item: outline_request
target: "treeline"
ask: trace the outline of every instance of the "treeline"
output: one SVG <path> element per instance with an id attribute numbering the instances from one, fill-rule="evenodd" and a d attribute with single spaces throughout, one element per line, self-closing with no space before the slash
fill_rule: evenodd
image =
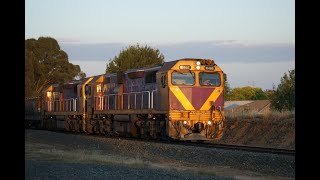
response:
<path id="1" fill-rule="evenodd" d="M 226 82 L 225 90 L 224 94 L 225 100 L 270 100 L 271 102 L 271 108 L 281 111 L 285 110 L 289 110 L 290 111 L 295 110 L 295 69 L 291 70 L 289 70 L 288 75 L 286 72 L 284 75 L 281 79 L 281 82 L 276 89 L 274 86 L 273 90 L 269 90 L 263 91 L 261 88 L 257 87 L 252 87 L 248 86 L 244 87 L 240 87 L 231 89 L 228 83 Z"/>
<path id="2" fill-rule="evenodd" d="M 245 86 L 247 87 L 240 87 L 232 89 L 230 88 L 228 83 L 226 83 L 226 89 L 225 100 L 262 100 L 269 99 L 268 95 L 271 93 L 264 92 L 261 88 L 255 87 Z"/>

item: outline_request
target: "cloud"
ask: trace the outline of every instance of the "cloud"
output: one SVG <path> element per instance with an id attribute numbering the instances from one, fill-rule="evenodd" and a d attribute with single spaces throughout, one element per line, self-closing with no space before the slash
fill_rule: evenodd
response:
<path id="1" fill-rule="evenodd" d="M 225 63 L 228 62 L 267 62 L 290 61 L 295 60 L 295 55 L 294 53 L 295 49 L 294 45 L 288 44 L 253 44 L 245 43 L 238 41 L 210 41 L 208 42 L 189 42 L 172 45 L 165 45 L 159 46 L 159 50 L 164 54 L 167 60 L 172 60 L 186 57 L 208 58 L 217 60 Z"/>
<path id="2" fill-rule="evenodd" d="M 165 61 L 169 61 L 184 58 L 207 58 L 214 59 L 218 62 L 229 63 L 240 62 L 245 63 L 264 62 L 295 61 L 295 45 L 287 43 L 278 43 L 258 44 L 250 43 L 247 41 L 225 40 L 219 41 L 194 41 L 178 43 L 164 44 L 146 44 L 153 48 L 159 49 L 161 53 L 165 56 Z M 123 43 L 114 43 L 92 44 L 84 44 L 74 43 L 62 40 L 62 42 L 58 41 L 62 49 L 69 55 L 69 60 L 89 60 L 87 59 L 106 61 L 113 58 L 118 55 L 119 55 L 120 51 L 133 44 Z M 142 42 L 141 45 L 145 45 Z"/>
<path id="3" fill-rule="evenodd" d="M 70 43 L 78 43 L 82 42 L 78 39 L 72 38 L 56 38 L 59 43 L 59 44 L 64 43 L 68 44 L 68 43 L 72 44 Z"/>

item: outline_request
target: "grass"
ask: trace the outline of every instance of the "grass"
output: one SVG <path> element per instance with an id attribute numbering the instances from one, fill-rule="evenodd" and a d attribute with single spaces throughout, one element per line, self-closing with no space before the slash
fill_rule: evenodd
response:
<path id="1" fill-rule="evenodd" d="M 258 113 L 257 111 L 245 112 L 226 112 L 225 114 L 226 120 L 240 120 L 244 119 L 267 120 L 283 120 L 290 119 L 295 117 L 295 111 L 285 111 L 281 112 L 273 110 L 270 111 L 265 113 Z"/>
<path id="2" fill-rule="evenodd" d="M 58 149 L 54 146 L 49 146 L 38 143 L 31 143 L 33 144 L 26 143 L 25 148 L 25 159 L 32 159 L 39 160 L 39 159 L 47 161 L 54 161 L 72 163 L 83 163 L 106 164 L 111 164 L 115 163 L 120 164 L 133 164 L 142 166 L 143 162 L 138 159 L 125 159 L 119 156 L 119 157 L 113 155 L 103 154 L 103 151 L 99 150 L 92 150 L 78 149 L 72 150 Z"/>
<path id="3" fill-rule="evenodd" d="M 105 154 L 103 151 L 99 150 L 74 149 L 74 150 L 59 148 L 55 146 L 45 144 L 37 143 L 26 143 L 25 148 L 25 160 L 33 160 L 54 162 L 73 163 L 98 164 L 102 165 L 107 164 L 116 164 L 125 165 L 134 168 L 147 168 L 167 170 L 174 171 L 191 172 L 204 175 L 209 175 L 213 176 L 217 175 L 212 171 L 213 170 L 194 167 L 185 166 L 181 164 L 177 164 L 174 162 L 164 162 L 160 163 L 147 161 L 141 158 L 137 157 L 128 157 L 120 156 L 112 154 Z"/>

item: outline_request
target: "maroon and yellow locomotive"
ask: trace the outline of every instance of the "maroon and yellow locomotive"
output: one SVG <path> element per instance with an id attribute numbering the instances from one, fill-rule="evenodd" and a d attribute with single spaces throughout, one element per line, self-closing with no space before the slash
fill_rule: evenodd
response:
<path id="1" fill-rule="evenodd" d="M 223 133 L 224 109 L 223 111 L 224 102 L 223 95 L 226 76 L 217 64 L 213 60 L 207 59 L 182 59 L 169 62 L 166 62 L 160 66 L 149 68 L 131 69 L 124 72 L 109 74 L 104 74 L 66 83 L 61 85 L 56 84 L 52 85 L 45 90 L 41 96 L 34 99 L 26 99 L 26 121 L 30 126 L 31 122 L 39 122 L 43 128 L 56 128 L 58 119 L 62 118 L 64 122 L 64 128 L 69 131 L 105 134 L 114 134 L 127 136 L 157 138 L 169 138 L 181 140 L 216 140 L 221 138 Z"/>

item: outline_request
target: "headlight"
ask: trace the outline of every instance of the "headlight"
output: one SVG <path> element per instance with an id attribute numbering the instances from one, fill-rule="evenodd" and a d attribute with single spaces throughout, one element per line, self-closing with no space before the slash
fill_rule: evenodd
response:
<path id="1" fill-rule="evenodd" d="M 196 64 L 197 65 L 199 66 L 201 64 L 200 61 L 197 61 Z"/>
<path id="2" fill-rule="evenodd" d="M 196 69 L 199 70 L 200 68 L 200 66 L 196 66 Z"/>
<path id="3" fill-rule="evenodd" d="M 211 125 L 213 123 L 210 121 L 208 121 L 208 125 Z"/>
<path id="4" fill-rule="evenodd" d="M 187 123 L 187 121 L 183 121 L 183 124 L 186 125 Z"/>

